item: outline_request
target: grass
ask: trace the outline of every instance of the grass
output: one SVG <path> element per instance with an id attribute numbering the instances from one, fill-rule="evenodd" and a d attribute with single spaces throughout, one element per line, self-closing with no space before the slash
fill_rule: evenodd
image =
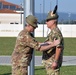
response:
<path id="1" fill-rule="evenodd" d="M 76 75 L 76 66 L 62 66 L 61 69 L 61 73 L 60 71 L 61 74 L 59 75 Z M 0 75 L 11 75 L 11 66 L 0 66 Z M 40 67 L 35 67 L 35 75 L 46 75 L 46 72 L 43 66 L 38 66 Z"/>
<path id="2" fill-rule="evenodd" d="M 0 55 L 11 55 L 14 49 L 16 38 L 17 37 L 0 37 Z M 72 56 L 76 55 L 76 38 L 64 38 L 64 44 L 65 42 L 64 49 L 65 47 L 64 51 L 64 55 L 69 56 L 69 55 Z M 43 38 L 39 38 L 39 37 L 35 39 L 38 41 L 42 42 L 46 39 L 42 37 Z M 42 55 L 42 53 L 38 51 L 35 51 L 35 55 Z"/>
<path id="3" fill-rule="evenodd" d="M 76 70 L 75 72 L 76 66 L 62 66 L 60 71 L 60 75 L 76 75 Z M 44 67 L 35 67 L 35 75 L 46 75 L 46 71 L 45 71 Z"/>
<path id="4" fill-rule="evenodd" d="M 3 65 L 5 66 L 0 66 L 0 75 L 11 75 L 11 66 L 7 66 Z"/>
<path id="5" fill-rule="evenodd" d="M 76 56 L 76 38 L 64 38 L 64 55 L 68 56 L 66 55 L 72 56 L 74 56 L 72 55 Z"/>
<path id="6" fill-rule="evenodd" d="M 11 55 L 12 51 L 13 51 L 16 39 L 17 38 L 9 37 L 0 37 L 0 55 Z"/>
<path id="7" fill-rule="evenodd" d="M 0 37 L 0 55 L 11 55 L 13 51 L 15 45 L 16 37 Z M 75 52 L 76 48 L 76 38 L 64 38 L 64 45 L 65 43 L 64 48 L 65 48 L 64 51 L 64 55 L 69 56 L 71 56 L 74 55 L 72 56 L 76 55 L 76 50 Z M 76 75 L 76 66 L 62 66 L 61 69 L 61 74 L 59 75 Z M 11 75 L 11 66 L 7 66 L 3 65 L 2 67 L 0 64 L 0 75 Z M 43 66 L 37 66 L 39 67 L 35 67 L 35 75 L 46 75 L 46 72 Z M 43 42 L 45 39 L 46 38 L 36 38 L 38 41 Z M 37 51 L 35 51 L 35 55 L 42 55 L 42 53 Z"/>

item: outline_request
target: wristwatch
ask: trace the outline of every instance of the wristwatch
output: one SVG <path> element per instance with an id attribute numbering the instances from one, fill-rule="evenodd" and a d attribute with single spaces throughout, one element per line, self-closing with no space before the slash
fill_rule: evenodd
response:
<path id="1" fill-rule="evenodd" d="M 56 63 L 58 63 L 58 61 L 56 60 L 53 61 Z"/>

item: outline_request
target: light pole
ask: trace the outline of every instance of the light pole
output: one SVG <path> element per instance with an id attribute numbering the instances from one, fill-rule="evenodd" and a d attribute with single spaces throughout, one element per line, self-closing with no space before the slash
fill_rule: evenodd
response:
<path id="1" fill-rule="evenodd" d="M 22 2 L 20 7 L 21 17 L 20 22 L 22 25 Z"/>
<path id="2" fill-rule="evenodd" d="M 58 5 L 58 0 L 56 0 L 56 4 Z"/>
<path id="3" fill-rule="evenodd" d="M 41 6 L 42 6 L 40 3 L 40 22 L 42 19 L 41 10 Z"/>
<path id="4" fill-rule="evenodd" d="M 43 38 L 44 36 L 44 24 L 45 20 L 44 22 L 45 15 L 44 17 L 45 13 L 45 0 L 43 0 Z"/>
<path id="5" fill-rule="evenodd" d="M 51 3 L 52 4 L 50 0 L 50 11 L 51 9 L 51 5 L 52 7 Z"/>
<path id="6" fill-rule="evenodd" d="M 56 0 L 56 2 L 57 8 L 58 6 L 58 0 Z M 58 8 L 57 9 L 58 12 Z"/>
<path id="7" fill-rule="evenodd" d="M 71 13 L 68 13 L 69 23 L 70 25 L 70 21 Z"/>

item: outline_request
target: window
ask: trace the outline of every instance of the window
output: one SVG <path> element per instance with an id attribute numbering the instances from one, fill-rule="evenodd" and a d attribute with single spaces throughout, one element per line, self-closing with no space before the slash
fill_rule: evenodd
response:
<path id="1" fill-rule="evenodd" d="M 8 10 L 9 6 L 7 5 L 3 5 L 3 8 L 7 8 Z"/>
<path id="2" fill-rule="evenodd" d="M 10 6 L 11 11 L 12 10 L 15 10 L 16 8 L 16 6 Z"/>
<path id="3" fill-rule="evenodd" d="M 0 1 L 0 9 L 2 9 L 2 3 Z"/>

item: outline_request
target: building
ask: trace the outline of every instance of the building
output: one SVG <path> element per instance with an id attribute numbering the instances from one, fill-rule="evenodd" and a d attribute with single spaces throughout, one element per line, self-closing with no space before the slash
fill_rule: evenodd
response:
<path id="1" fill-rule="evenodd" d="M 5 0 L 0 0 L 0 24 L 22 24 L 23 22 L 23 10 L 22 6 L 18 5 L 8 2 Z"/>
<path id="2" fill-rule="evenodd" d="M 21 6 L 8 2 L 5 0 L 0 0 L 0 10 L 3 9 L 5 9 L 16 10 L 16 11 L 21 9 Z"/>

